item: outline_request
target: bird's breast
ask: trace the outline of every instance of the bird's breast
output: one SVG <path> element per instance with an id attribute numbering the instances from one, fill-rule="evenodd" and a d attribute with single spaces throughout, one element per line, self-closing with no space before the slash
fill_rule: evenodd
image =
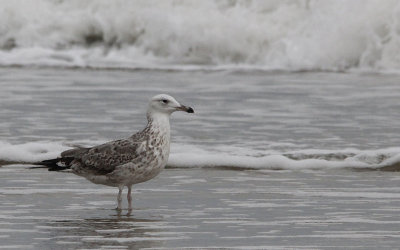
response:
<path id="1" fill-rule="evenodd" d="M 146 141 L 146 148 L 145 150 L 148 157 L 145 157 L 149 160 L 148 164 L 152 166 L 157 168 L 165 166 L 168 160 L 170 149 L 170 136 L 169 131 L 161 128 L 156 128 L 151 130 Z"/>

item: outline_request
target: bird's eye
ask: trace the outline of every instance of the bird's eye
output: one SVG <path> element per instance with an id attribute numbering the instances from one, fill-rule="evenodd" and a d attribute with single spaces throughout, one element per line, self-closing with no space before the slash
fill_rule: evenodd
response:
<path id="1" fill-rule="evenodd" d="M 165 99 L 164 99 L 160 101 L 164 104 L 167 104 L 169 101 Z"/>

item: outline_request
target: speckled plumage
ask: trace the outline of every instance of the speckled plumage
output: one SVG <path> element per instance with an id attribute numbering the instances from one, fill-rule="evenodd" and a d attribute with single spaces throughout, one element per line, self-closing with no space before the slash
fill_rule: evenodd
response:
<path id="1" fill-rule="evenodd" d="M 128 186 L 149 180 L 156 176 L 165 166 L 168 160 L 170 144 L 170 139 L 169 122 L 167 118 L 162 121 L 150 119 L 145 129 L 127 138 L 109 142 L 101 145 L 90 148 L 77 149 L 65 151 L 60 155 L 63 157 L 73 157 L 74 159 L 70 164 L 72 172 L 83 177 L 94 183 L 117 187 L 121 186 Z"/>
<path id="2" fill-rule="evenodd" d="M 51 170 L 61 170 L 69 168 L 76 174 L 85 178 L 94 183 L 117 187 L 119 188 L 118 199 L 118 209 L 121 209 L 121 194 L 124 186 L 128 186 L 128 195 L 129 209 L 132 209 L 131 200 L 131 189 L 132 185 L 152 179 L 160 173 L 167 163 L 170 149 L 170 129 L 169 118 L 172 113 L 176 111 L 185 111 L 189 113 L 194 113 L 193 109 L 179 104 L 173 97 L 163 94 L 153 97 L 150 102 L 147 113 L 148 124 L 143 130 L 127 138 L 113 141 L 104 144 L 89 148 L 78 148 L 69 150 L 62 152 L 60 158 L 48 160 L 38 163 L 47 166 Z"/>

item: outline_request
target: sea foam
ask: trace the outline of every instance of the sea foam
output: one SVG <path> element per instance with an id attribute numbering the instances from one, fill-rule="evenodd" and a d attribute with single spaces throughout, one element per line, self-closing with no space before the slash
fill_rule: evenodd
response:
<path id="1" fill-rule="evenodd" d="M 56 142 L 32 142 L 20 144 L 11 144 L 7 142 L 0 141 L 0 164 L 19 163 L 31 163 L 47 159 L 59 157 L 60 152 L 69 148 L 68 147 Z"/>
<path id="2" fill-rule="evenodd" d="M 337 0 L 333 1 L 311 0 L 268 1 L 234 0 L 139 1 L 123 0 L 110 1 L 106 0 L 66 1 L 44 0 L 22 1 L 2 0 L 0 11 L 0 65 L 27 65 L 112 68 L 201 69 L 253 69 L 298 71 L 296 70 L 362 71 L 399 72 L 400 62 L 398 58 L 400 37 L 399 29 L 400 17 L 400 2 L 396 0 Z"/>
<path id="3" fill-rule="evenodd" d="M 400 148 L 390 148 L 374 150 L 360 150 L 356 149 L 334 150 L 320 150 L 314 149 L 284 152 L 252 150 L 236 148 L 236 150 L 229 149 L 224 151 L 222 147 L 208 147 L 205 149 L 193 145 L 173 144 L 167 168 L 225 168 L 241 170 L 245 169 L 262 170 L 291 170 L 314 169 L 357 168 L 398 170 L 400 169 Z M 20 144 L 12 144 L 0 141 L 0 164 L 6 164 L 19 163 L 28 164 L 47 159 L 58 157 L 61 152 L 70 148 L 63 143 L 53 142 L 35 142 Z"/>

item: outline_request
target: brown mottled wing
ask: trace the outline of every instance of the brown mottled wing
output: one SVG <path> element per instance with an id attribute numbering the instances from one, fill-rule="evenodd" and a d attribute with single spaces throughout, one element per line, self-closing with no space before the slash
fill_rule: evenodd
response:
<path id="1" fill-rule="evenodd" d="M 126 139 L 121 139 L 90 148 L 70 150 L 71 152 L 66 151 L 62 155 L 63 157 L 71 155 L 74 159 L 74 163 L 73 161 L 72 164 L 77 163 L 83 168 L 96 172 L 99 174 L 104 174 L 112 172 L 117 166 L 133 161 L 138 155 L 138 149 L 141 142 L 139 141 L 134 141 Z"/>

